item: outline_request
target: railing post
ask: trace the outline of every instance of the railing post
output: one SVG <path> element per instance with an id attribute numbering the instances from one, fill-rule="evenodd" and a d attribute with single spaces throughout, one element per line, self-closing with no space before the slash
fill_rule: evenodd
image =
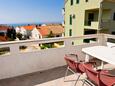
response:
<path id="1" fill-rule="evenodd" d="M 71 47 L 72 45 L 72 44 L 71 40 L 68 39 L 64 41 L 65 48 L 66 47 Z"/>
<path id="2" fill-rule="evenodd" d="M 15 54 L 19 53 L 19 45 L 15 44 L 11 44 L 13 45 L 10 45 L 10 50 L 11 54 Z"/>
<path id="3" fill-rule="evenodd" d="M 107 44 L 107 38 L 105 34 L 100 34 L 98 38 L 98 41 L 100 45 L 106 46 Z"/>

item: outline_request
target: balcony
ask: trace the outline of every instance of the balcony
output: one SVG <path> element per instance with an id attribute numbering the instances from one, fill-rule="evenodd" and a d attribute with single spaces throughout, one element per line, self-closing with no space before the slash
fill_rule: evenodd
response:
<path id="1" fill-rule="evenodd" d="M 100 28 L 101 26 L 101 28 L 110 29 L 114 27 L 115 27 L 115 21 L 108 19 L 103 19 L 101 22 Z"/>
<path id="2" fill-rule="evenodd" d="M 86 29 L 89 29 L 98 30 L 98 28 L 99 22 L 97 21 L 91 21 L 91 24 L 87 24 L 83 27 Z"/>
<path id="3" fill-rule="evenodd" d="M 115 29 L 112 27 L 115 27 L 115 21 L 108 19 L 104 19 L 101 21 L 100 28 L 101 28 L 109 30 L 110 29 Z M 97 21 L 92 21 L 89 23 L 87 22 L 84 27 L 86 29 L 99 30 L 99 22 Z"/>
<path id="4" fill-rule="evenodd" d="M 98 22 L 99 10 L 98 8 L 95 9 L 85 10 L 85 18 L 84 23 L 85 21 L 84 28 L 87 29 L 98 30 L 99 20 Z"/>
<path id="5" fill-rule="evenodd" d="M 95 35 L 90 35 L 74 37 L 60 38 L 54 38 L 35 40 L 22 41 L 8 42 L 1 42 L 0 44 L 0 48 L 7 48 L 7 52 L 6 53 L 1 55 L 0 58 L 0 69 L 1 67 L 0 74 L 0 86 L 73 86 L 71 85 L 75 82 L 65 82 L 64 83 L 63 78 L 65 71 L 65 63 L 64 58 L 63 58 L 65 54 L 75 53 L 78 52 L 81 60 L 85 57 L 84 53 L 82 53 L 81 49 L 89 46 L 102 45 L 106 45 L 108 44 L 107 41 L 111 42 L 112 40 L 114 43 L 113 39 L 115 39 L 115 37 L 114 35 L 102 34 L 93 34 Z M 59 41 L 64 42 L 64 45 L 57 48 L 54 48 L 44 49 L 35 48 L 31 45 L 37 45 L 45 43 L 48 43 L 61 42 Z M 73 44 L 72 42 L 76 40 L 89 39 L 95 38 L 97 40 L 89 43 Z M 27 46 L 28 48 L 27 50 L 23 50 L 23 52 L 20 48 L 20 46 Z M 75 78 L 75 76 L 71 74 L 66 78 Z M 106 64 L 108 68 L 109 67 L 110 69 L 110 65 Z M 79 82 L 79 86 L 81 86 L 80 84 L 83 82 Z"/>

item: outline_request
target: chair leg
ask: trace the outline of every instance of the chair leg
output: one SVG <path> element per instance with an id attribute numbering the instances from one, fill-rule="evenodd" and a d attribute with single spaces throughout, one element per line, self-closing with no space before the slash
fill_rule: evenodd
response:
<path id="1" fill-rule="evenodd" d="M 82 74 L 79 74 L 77 79 L 74 85 L 75 86 L 76 86 L 77 83 L 81 75 Z"/>
<path id="2" fill-rule="evenodd" d="M 64 78 L 65 81 L 65 77 L 66 77 L 68 73 L 69 67 L 67 67 Z"/>
<path id="3" fill-rule="evenodd" d="M 82 86 L 84 86 L 85 82 L 85 81 L 84 79 Z"/>

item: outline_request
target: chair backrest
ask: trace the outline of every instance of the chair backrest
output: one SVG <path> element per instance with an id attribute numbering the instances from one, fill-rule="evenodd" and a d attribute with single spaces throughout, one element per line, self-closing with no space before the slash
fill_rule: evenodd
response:
<path id="1" fill-rule="evenodd" d="M 100 72 L 100 84 L 103 86 L 114 86 L 115 84 L 115 76 L 114 76 L 107 74 L 101 74 Z"/>
<path id="2" fill-rule="evenodd" d="M 64 59 L 65 59 L 67 64 L 69 68 L 75 71 L 75 72 L 82 73 L 79 69 L 78 65 L 81 64 L 75 60 L 71 59 L 71 57 L 65 56 Z"/>
<path id="3" fill-rule="evenodd" d="M 99 86 L 100 83 L 99 78 L 99 72 L 98 72 L 94 70 L 93 69 L 92 67 L 88 67 L 88 66 L 84 64 L 85 69 L 86 71 L 87 79 L 89 80 L 94 84 L 98 85 Z"/>
<path id="4" fill-rule="evenodd" d="M 80 71 L 83 73 L 87 72 L 86 71 L 85 67 L 84 66 L 84 65 L 88 67 L 89 68 L 93 68 L 93 64 L 89 63 L 83 63 L 81 62 L 78 66 Z"/>
<path id="5" fill-rule="evenodd" d="M 76 64 L 74 60 L 66 56 L 64 58 L 67 64 L 71 69 L 75 69 L 76 68 Z"/>
<path id="6" fill-rule="evenodd" d="M 78 55 L 76 54 L 65 54 L 66 57 L 72 57 L 70 58 L 76 61 L 79 61 Z"/>
<path id="7" fill-rule="evenodd" d="M 78 66 L 79 69 L 81 73 L 85 73 L 85 66 L 84 68 L 83 63 L 80 63 Z"/>

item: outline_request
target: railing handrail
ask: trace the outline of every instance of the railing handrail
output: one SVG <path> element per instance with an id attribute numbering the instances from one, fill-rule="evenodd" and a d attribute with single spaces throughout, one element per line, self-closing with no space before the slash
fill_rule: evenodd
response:
<path id="1" fill-rule="evenodd" d="M 37 42 L 42 43 L 47 42 L 51 43 L 49 42 L 54 42 L 68 40 L 80 39 L 93 38 L 97 38 L 97 37 L 105 34 L 93 34 L 89 35 L 78 36 L 72 37 L 64 37 L 50 38 L 46 38 L 35 40 L 26 40 L 14 41 L 4 42 L 0 42 L 0 45 L 15 44 L 25 43 L 32 42 Z"/>

